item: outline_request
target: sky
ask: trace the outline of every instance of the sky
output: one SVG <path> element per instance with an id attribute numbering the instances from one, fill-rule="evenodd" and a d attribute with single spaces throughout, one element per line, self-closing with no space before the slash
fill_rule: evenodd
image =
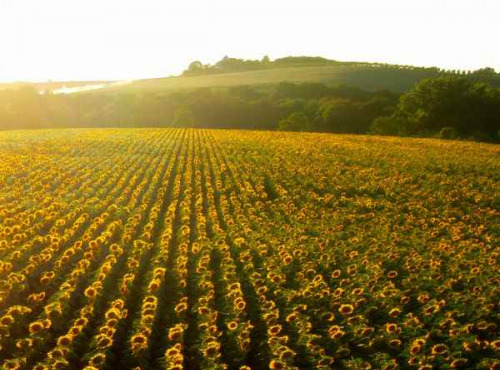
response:
<path id="1" fill-rule="evenodd" d="M 272 59 L 292 55 L 320 56 L 343 61 L 364 61 L 439 67 L 449 69 L 472 70 L 488 66 L 500 71 L 500 0 L 309 0 L 305 1 L 283 0 L 183 0 L 140 0 L 0 0 L 0 81 L 124 80 L 177 75 L 192 61 L 199 60 L 205 63 L 214 63 L 225 56 L 249 59 L 260 59 L 266 54 Z"/>

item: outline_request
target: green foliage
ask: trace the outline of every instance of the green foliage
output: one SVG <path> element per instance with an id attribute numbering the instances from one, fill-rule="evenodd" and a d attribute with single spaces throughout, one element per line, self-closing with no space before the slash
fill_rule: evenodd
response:
<path id="1" fill-rule="evenodd" d="M 323 121 L 322 123 L 325 127 L 327 131 L 339 132 L 360 133 L 366 132 L 367 128 L 370 123 L 370 119 L 363 114 L 363 103 L 355 102 L 345 99 L 330 99 L 320 106 L 320 110 Z"/>
<path id="2" fill-rule="evenodd" d="M 375 134 L 386 135 L 406 135 L 408 132 L 407 121 L 399 117 L 393 115 L 389 116 L 379 117 L 374 120 L 370 127 L 370 132 Z"/>
<path id="3" fill-rule="evenodd" d="M 300 112 L 294 112 L 287 118 L 279 122 L 279 129 L 282 131 L 306 131 L 310 130 L 310 123 L 308 117 L 304 113 Z"/>
<path id="4" fill-rule="evenodd" d="M 460 136 L 467 136 L 475 132 L 481 132 L 491 139 L 497 138 L 497 134 L 500 127 L 500 91 L 492 88 L 482 82 L 477 82 L 463 77 L 453 76 L 447 76 L 423 80 L 409 91 L 401 96 L 399 104 L 394 116 L 374 123 L 371 129 L 375 132 L 386 129 L 395 134 L 394 130 L 411 134 L 439 132 L 446 127 L 452 128 Z M 393 126 L 399 126 L 396 130 Z"/>
<path id="5" fill-rule="evenodd" d="M 197 73 L 201 71 L 203 67 L 202 63 L 199 61 L 194 61 L 189 65 L 188 69 L 189 73 Z"/>

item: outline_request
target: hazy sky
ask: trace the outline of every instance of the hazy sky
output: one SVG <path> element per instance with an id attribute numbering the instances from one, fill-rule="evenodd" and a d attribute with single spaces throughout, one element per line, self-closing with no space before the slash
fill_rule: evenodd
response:
<path id="1" fill-rule="evenodd" d="M 192 60 L 200 60 L 204 63 L 214 63 L 225 55 L 249 59 L 260 59 L 264 54 L 274 58 L 290 55 L 304 55 L 321 56 L 341 60 L 371 61 L 462 69 L 475 69 L 487 66 L 500 70 L 500 0 L 311 0 L 303 1 L 281 0 L 219 0 L 215 1 L 181 0 L 142 1 L 113 0 L 0 0 L 0 80 L 7 81 L 19 80 L 124 79 L 165 76 L 180 73 Z"/>

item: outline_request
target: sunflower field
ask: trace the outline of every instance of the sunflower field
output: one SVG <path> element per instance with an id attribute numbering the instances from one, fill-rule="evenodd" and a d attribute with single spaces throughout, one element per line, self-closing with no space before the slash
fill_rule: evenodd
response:
<path id="1" fill-rule="evenodd" d="M 500 369 L 500 145 L 466 142 L 321 134 L 167 128 L 163 129 L 92 129 L 0 132 L 0 367 L 4 369 L 431 369 Z"/>

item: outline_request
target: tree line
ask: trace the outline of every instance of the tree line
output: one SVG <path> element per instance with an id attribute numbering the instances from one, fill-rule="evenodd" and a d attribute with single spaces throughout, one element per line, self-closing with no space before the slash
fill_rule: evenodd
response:
<path id="1" fill-rule="evenodd" d="M 67 127 L 155 127 L 178 126 L 213 128 L 232 128 L 349 133 L 370 133 L 392 135 L 425 136 L 440 136 L 446 138 L 472 138 L 489 141 L 498 141 L 500 126 L 500 90 L 488 83 L 488 70 L 484 75 L 468 76 L 448 75 L 425 79 L 403 94 L 399 94 L 385 90 L 368 91 L 346 86 L 329 86 L 319 83 L 297 83 L 284 82 L 272 87 L 259 87 L 241 86 L 226 88 L 207 88 L 169 93 L 105 93 L 101 92 L 65 95 L 39 94 L 36 90 L 26 87 L 19 89 L 0 91 L 0 129 Z"/>
<path id="2" fill-rule="evenodd" d="M 200 75 L 241 72 L 268 69 L 304 67 L 340 66 L 356 68 L 367 68 L 375 70 L 380 70 L 380 69 L 393 71 L 400 70 L 413 71 L 417 76 L 430 77 L 434 77 L 438 75 L 443 75 L 466 76 L 487 78 L 496 85 L 500 87 L 500 75 L 496 73 L 494 69 L 489 67 L 483 68 L 475 71 L 454 69 L 443 69 L 436 67 L 425 67 L 409 65 L 402 65 L 386 63 L 372 62 L 339 61 L 317 56 L 318 57 L 306 56 L 289 56 L 272 60 L 267 55 L 259 60 L 236 58 L 225 56 L 213 65 L 208 63 L 205 64 L 198 60 L 194 61 L 183 71 L 182 76 L 195 76 Z"/>
<path id="3" fill-rule="evenodd" d="M 366 67 L 392 69 L 408 69 L 416 71 L 425 71 L 429 73 L 434 73 L 445 72 L 436 67 L 421 67 L 380 63 L 341 61 L 333 60 L 321 57 L 301 56 L 290 56 L 271 60 L 268 56 L 264 56 L 261 60 L 256 60 L 236 58 L 224 56 L 221 60 L 213 64 L 204 64 L 200 61 L 194 61 L 190 63 L 187 69 L 183 71 L 183 76 L 188 76 L 209 74 L 228 73 L 240 72 L 256 70 L 299 67 L 308 66 L 312 67 L 333 66 Z M 457 74 L 457 71 L 452 72 Z"/>

